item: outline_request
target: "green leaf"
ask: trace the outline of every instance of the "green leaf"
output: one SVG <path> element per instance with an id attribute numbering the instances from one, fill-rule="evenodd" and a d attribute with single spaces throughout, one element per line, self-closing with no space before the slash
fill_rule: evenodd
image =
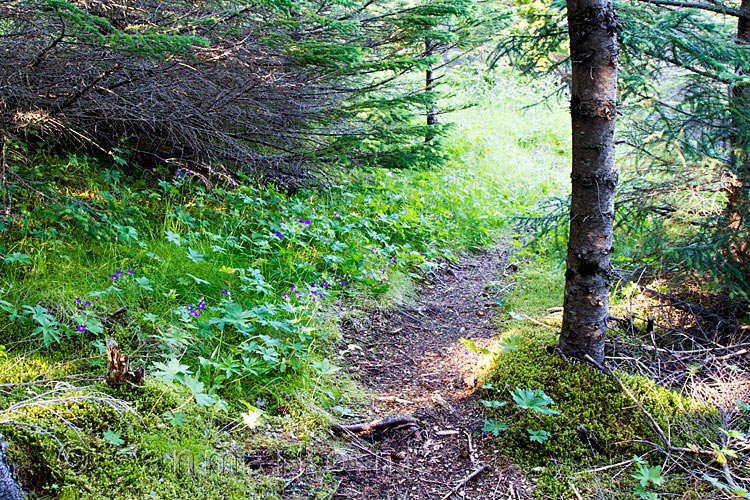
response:
<path id="1" fill-rule="evenodd" d="M 189 376 L 185 375 L 182 380 L 183 385 L 189 388 L 196 401 L 197 404 L 201 406 L 211 406 L 214 402 L 214 398 L 204 392 L 204 384 L 198 380 L 197 376 Z"/>
<path id="2" fill-rule="evenodd" d="M 152 313 L 145 313 L 142 320 L 147 321 L 153 323 L 157 322 L 160 318 L 158 316 Z"/>
<path id="3" fill-rule="evenodd" d="M 205 284 L 206 285 L 210 284 L 209 281 L 199 278 L 189 273 L 186 273 L 186 275 L 192 278 L 197 284 L 201 285 Z"/>
<path id="4" fill-rule="evenodd" d="M 166 239 L 170 242 L 175 244 L 179 246 L 181 246 L 182 242 L 182 239 L 179 234 L 170 231 L 166 231 L 165 233 Z"/>
<path id="5" fill-rule="evenodd" d="M 506 405 L 506 402 L 494 400 L 488 400 L 480 399 L 480 402 L 485 406 L 490 408 L 494 408 L 501 407 Z"/>
<path id="6" fill-rule="evenodd" d="M 549 439 L 550 433 L 544 430 L 538 430 L 526 429 L 529 434 L 529 439 L 534 442 L 543 443 Z"/>
<path id="7" fill-rule="evenodd" d="M 648 467 L 647 465 L 641 465 L 637 473 L 632 476 L 639 481 L 641 486 L 645 488 L 648 484 L 650 482 L 656 485 L 663 485 L 664 479 L 661 473 L 661 466 Z"/>
<path id="8" fill-rule="evenodd" d="M 502 339 L 499 343 L 501 353 L 517 349 L 520 347 L 523 342 L 523 338 L 519 335 L 515 334 L 512 334 Z"/>
<path id="9" fill-rule="evenodd" d="M 498 422 L 493 419 L 484 419 L 484 425 L 482 431 L 491 433 L 495 436 L 499 436 L 500 433 L 508 428 L 506 424 L 502 422 Z"/>
<path id="10" fill-rule="evenodd" d="M 200 253 L 197 251 L 189 247 L 187 253 L 187 257 L 192 261 L 195 263 L 200 263 L 205 261 L 205 255 Z"/>
<path id="11" fill-rule="evenodd" d="M 180 375 L 186 375 L 191 373 L 189 366 L 181 364 L 177 358 L 170 358 L 169 363 L 154 362 L 152 366 L 158 370 L 153 372 L 153 376 L 168 384 L 175 380 L 178 380 Z"/>
<path id="12" fill-rule="evenodd" d="M 5 255 L 5 263 L 9 264 L 14 263 L 18 263 L 22 265 L 30 265 L 32 262 L 30 254 L 15 252 Z"/>
<path id="13" fill-rule="evenodd" d="M 341 368 L 335 366 L 330 363 L 328 359 L 323 359 L 325 360 L 314 362 L 312 367 L 322 375 L 328 375 L 340 371 Z"/>
<path id="14" fill-rule="evenodd" d="M 135 280 L 139 287 L 145 290 L 149 291 L 153 291 L 153 287 L 151 286 L 154 282 L 150 280 L 146 277 L 136 277 Z"/>
<path id="15" fill-rule="evenodd" d="M 547 407 L 549 405 L 554 404 L 554 401 L 546 395 L 542 389 L 535 390 L 527 389 L 522 389 L 516 388 L 511 394 L 517 406 L 523 409 L 529 409 L 542 414 L 558 414 L 560 413 Z"/>
<path id="16" fill-rule="evenodd" d="M 103 439 L 115 446 L 123 445 L 124 441 L 125 440 L 121 439 L 121 434 L 118 432 L 107 430 L 102 435 Z"/>

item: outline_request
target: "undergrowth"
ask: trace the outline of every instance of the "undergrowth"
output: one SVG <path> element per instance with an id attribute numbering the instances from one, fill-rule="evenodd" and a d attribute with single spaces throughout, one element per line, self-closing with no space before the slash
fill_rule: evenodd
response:
<path id="1" fill-rule="evenodd" d="M 18 467 L 24 483 L 37 496 L 68 498 L 213 498 L 264 498 L 279 494 L 279 482 L 248 471 L 241 451 L 253 443 L 294 449 L 337 415 L 348 414 L 347 399 L 357 397 L 357 390 L 333 359 L 336 308 L 351 302 L 385 303 L 408 297 L 413 282 L 444 259 L 456 260 L 462 251 L 486 245 L 509 229 L 508 218 L 558 188 L 568 162 L 564 109 L 523 111 L 534 91 L 501 74 L 502 88 L 489 91 L 464 74 L 461 84 L 470 92 L 484 92 L 481 106 L 453 114 L 457 124 L 446 144 L 452 161 L 438 169 L 419 171 L 364 170 L 352 165 L 348 175 L 329 178 L 325 187 L 294 192 L 248 180 L 226 184 L 188 170 L 161 167 L 158 180 L 123 160 L 125 151 L 112 151 L 112 161 L 16 143 L 7 159 L 26 183 L 12 191 L 12 211 L 2 225 L 0 381 L 0 431 L 10 439 L 9 455 Z M 106 336 L 114 338 L 135 366 L 146 366 L 146 386 L 113 388 L 102 382 Z M 535 118 L 520 125 L 514 118 L 522 111 Z M 193 459 L 190 466 L 180 463 L 184 454 Z"/>
<path id="2" fill-rule="evenodd" d="M 558 306 L 562 303 L 563 279 L 559 264 L 537 256 L 526 260 L 521 271 L 515 274 L 511 290 L 503 300 L 504 313 L 501 318 L 501 336 L 493 370 L 481 392 L 487 415 L 484 431 L 497 435 L 495 442 L 500 449 L 522 465 L 537 484 L 539 498 L 573 499 L 577 498 L 658 499 L 676 495 L 684 499 L 718 498 L 722 493 L 697 475 L 672 467 L 661 469 L 668 462 L 659 451 L 660 438 L 653 429 L 644 411 L 651 415 L 660 428 L 669 432 L 671 446 L 687 449 L 721 450 L 711 461 L 717 467 L 736 451 L 722 449 L 716 436 L 706 432 L 707 425 L 720 435 L 721 419 L 716 409 L 659 385 L 643 376 L 617 372 L 616 377 L 628 388 L 629 396 L 613 376 L 603 374 L 587 364 L 564 359 L 555 352 L 561 316 Z M 539 318 L 548 328 L 532 322 L 529 318 Z"/>

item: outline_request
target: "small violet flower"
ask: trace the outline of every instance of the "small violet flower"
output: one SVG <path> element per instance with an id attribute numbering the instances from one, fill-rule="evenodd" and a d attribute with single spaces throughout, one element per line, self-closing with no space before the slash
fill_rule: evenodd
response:
<path id="1" fill-rule="evenodd" d="M 201 301 L 200 301 L 197 306 L 199 310 L 204 310 L 205 308 L 205 302 Z"/>
<path id="2" fill-rule="evenodd" d="M 119 270 L 117 270 L 116 273 L 118 275 L 122 275 L 123 273 L 123 271 Z"/>
<path id="3" fill-rule="evenodd" d="M 112 276 L 111 274 L 111 278 L 112 280 L 116 280 L 118 279 L 118 275 L 117 274 L 113 274 Z"/>
<path id="4" fill-rule="evenodd" d="M 282 296 L 284 299 L 288 299 L 289 297 L 289 293 L 285 292 Z"/>
<path id="5" fill-rule="evenodd" d="M 82 299 L 80 298 L 76 298 L 75 301 L 75 303 L 80 304 L 82 303 Z"/>
<path id="6" fill-rule="evenodd" d="M 229 294 L 229 290 L 225 290 L 227 289 L 223 290 L 222 289 L 222 293 L 223 295 L 227 295 Z"/>
<path id="7" fill-rule="evenodd" d="M 135 274 L 135 273 L 132 269 L 128 269 L 127 272 L 127 273 L 131 275 Z"/>
<path id="8" fill-rule="evenodd" d="M 275 235 L 280 239 L 283 239 L 283 235 L 282 233 L 278 231 L 274 231 Z"/>
<path id="9" fill-rule="evenodd" d="M 327 281 L 323 281 L 321 285 L 324 287 L 327 287 L 328 286 L 328 282 Z"/>
<path id="10" fill-rule="evenodd" d="M 85 325 L 80 325 L 76 328 L 78 332 L 83 332 L 87 331 L 87 326 Z"/>
<path id="11" fill-rule="evenodd" d="M 91 301 L 85 301 L 84 306 L 86 307 L 90 307 L 92 305 Z"/>

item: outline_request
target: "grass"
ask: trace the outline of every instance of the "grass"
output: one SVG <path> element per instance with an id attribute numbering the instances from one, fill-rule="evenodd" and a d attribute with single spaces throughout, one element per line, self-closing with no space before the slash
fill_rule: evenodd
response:
<path id="1" fill-rule="evenodd" d="M 523 108 L 535 91 L 501 74 L 502 90 L 482 90 L 481 106 L 452 115 L 457 125 L 445 144 L 452 160 L 444 167 L 423 171 L 352 170 L 325 189 L 293 192 L 244 180 L 240 185 L 213 184 L 209 190 L 195 173 L 164 172 L 166 180 L 156 182 L 119 160 L 111 164 L 83 156 L 33 152 L 32 166 L 14 165 L 36 190 L 16 192 L 13 223 L 3 227 L 0 307 L 4 315 L 0 353 L 0 409 L 0 428 L 12 443 L 10 454 L 36 495 L 43 497 L 116 498 L 124 496 L 166 498 L 206 498 L 221 490 L 226 498 L 271 498 L 278 493 L 278 481 L 248 473 L 229 443 L 241 440 L 247 446 L 294 446 L 345 409 L 358 390 L 330 357 L 338 335 L 331 311 L 334 302 L 401 302 L 413 296 L 414 282 L 444 259 L 457 259 L 462 251 L 484 246 L 511 229 L 510 218 L 551 193 L 563 193 L 568 148 L 563 109 Z M 142 388 L 112 388 L 101 382 L 105 336 L 115 338 L 136 365 L 147 366 L 147 384 Z M 187 449 L 190 456 L 210 456 L 236 465 L 236 474 L 199 467 L 197 481 L 164 469 Z M 38 405 L 15 407 L 29 398 L 30 390 L 40 395 Z M 293 429 L 297 440 L 268 439 L 269 434 L 284 436 Z M 470 79 L 462 81 L 469 93 L 475 91 Z M 530 118 L 517 122 L 519 112 Z"/>

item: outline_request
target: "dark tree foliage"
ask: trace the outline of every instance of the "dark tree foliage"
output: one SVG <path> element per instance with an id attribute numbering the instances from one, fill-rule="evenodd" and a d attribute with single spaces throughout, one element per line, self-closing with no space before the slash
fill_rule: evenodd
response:
<path id="1" fill-rule="evenodd" d="M 202 2 L 131 0 L 115 3 L 99 0 L 11 0 L 0 3 L 0 125 L 6 149 L 33 137 L 66 149 L 83 148 L 148 167 L 163 164 L 198 169 L 204 174 L 229 181 L 236 172 L 245 172 L 294 185 L 315 171 L 347 158 L 353 161 L 373 161 L 392 166 L 407 166 L 440 161 L 437 145 L 423 143 L 427 127 L 419 117 L 435 102 L 435 89 L 409 88 L 409 78 L 434 64 L 437 55 L 466 43 L 462 26 L 471 26 L 472 2 L 457 0 L 401 5 L 387 2 L 244 0 Z M 424 48 L 427 34 L 444 48 L 431 57 Z M 439 128 L 431 126 L 432 134 L 440 134 Z"/>
<path id="2" fill-rule="evenodd" d="M 623 119 L 618 132 L 619 150 L 629 167 L 623 174 L 622 186 L 618 193 L 617 229 L 643 239 L 635 254 L 651 262 L 688 264 L 686 268 L 712 271 L 737 291 L 750 291 L 750 261 L 744 241 L 748 240 L 748 154 L 750 143 L 750 111 L 746 91 L 750 66 L 750 51 L 741 34 L 746 21 L 748 3 L 675 1 L 669 0 L 626 0 L 616 3 L 621 22 L 620 111 Z M 558 92 L 567 90 L 569 61 L 565 32 L 565 4 L 553 1 L 541 7 L 533 3 L 518 14 L 529 27 L 523 32 L 511 33 L 498 47 L 497 56 L 509 56 L 514 63 L 531 72 L 554 72 L 564 78 Z M 546 218 L 528 222 L 549 229 L 562 222 Z"/>

